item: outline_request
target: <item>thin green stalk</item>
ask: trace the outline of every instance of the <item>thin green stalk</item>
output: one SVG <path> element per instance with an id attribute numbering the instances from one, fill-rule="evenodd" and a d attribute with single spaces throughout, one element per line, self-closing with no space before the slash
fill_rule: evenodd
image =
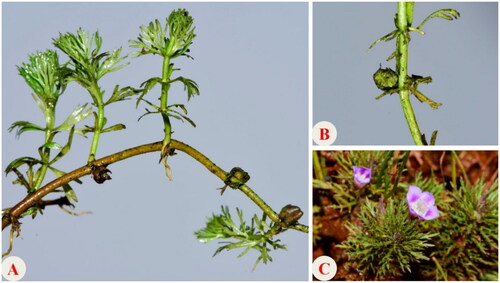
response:
<path id="1" fill-rule="evenodd" d="M 168 92 L 170 87 L 170 83 L 167 83 L 170 81 L 170 77 L 172 70 L 170 64 L 170 57 L 166 56 L 163 61 L 162 76 L 162 83 L 163 81 L 161 92 L 160 105 L 160 109 L 161 113 L 164 123 L 164 130 L 165 134 L 163 142 L 164 149 L 170 143 L 171 137 L 171 125 L 169 117 L 167 113 L 168 108 Z"/>
<path id="2" fill-rule="evenodd" d="M 405 151 L 401 160 L 398 165 L 398 169 L 394 184 L 392 190 L 388 193 L 390 194 L 385 195 L 385 198 L 388 199 L 394 195 L 397 189 L 397 188 L 401 175 L 406 167 L 406 165 L 408 161 L 410 153 L 410 151 Z"/>
<path id="3" fill-rule="evenodd" d="M 418 125 L 410 100 L 410 95 L 407 85 L 408 46 L 409 42 L 408 29 L 408 22 L 411 18 L 413 13 L 413 5 L 407 5 L 407 2 L 398 2 L 397 25 L 399 32 L 397 44 L 396 68 L 398 69 L 398 86 L 402 108 L 410 131 L 415 144 L 418 145 L 424 145 L 421 132 Z"/>
<path id="4" fill-rule="evenodd" d="M 324 180 L 324 176 L 322 167 L 320 161 L 320 155 L 321 155 L 319 151 L 313 151 L 313 165 L 315 176 L 315 178 L 322 181 Z"/>
<path id="5" fill-rule="evenodd" d="M 455 158 L 456 161 L 459 167 L 462 172 L 462 175 L 466 184 L 469 185 L 471 184 L 469 179 L 468 176 L 467 171 L 466 171 L 464 166 L 461 161 L 456 151 L 451 151 L 453 158 Z"/>
<path id="6" fill-rule="evenodd" d="M 38 190 L 41 186 L 46 175 L 47 170 L 49 166 L 50 156 L 50 148 L 43 148 L 40 155 L 42 163 L 42 165 L 38 171 L 33 190 Z M 45 117 L 46 122 L 46 126 L 44 143 L 46 144 L 53 141 L 53 132 L 55 121 L 55 110 L 52 106 L 47 106 L 49 110 Z"/>
<path id="7" fill-rule="evenodd" d="M 94 99 L 93 100 L 97 107 L 97 121 L 95 121 L 95 126 L 89 155 L 88 164 L 92 163 L 95 159 L 100 136 L 101 133 L 105 124 L 105 119 L 104 104 L 102 99 L 103 95 L 96 81 L 93 86 L 89 91 Z"/>
<path id="8" fill-rule="evenodd" d="M 435 257 L 432 257 L 432 260 L 435 262 L 437 269 L 441 275 L 444 281 L 448 281 L 447 279 L 447 275 L 442 268 L 438 261 Z M 437 277 L 436 280 L 438 280 Z"/>
<path id="9" fill-rule="evenodd" d="M 456 155 L 452 154 L 451 161 L 451 170 L 452 182 L 452 186 L 455 190 L 457 187 L 457 173 L 456 166 L 457 160 L 456 162 L 455 156 Z"/>

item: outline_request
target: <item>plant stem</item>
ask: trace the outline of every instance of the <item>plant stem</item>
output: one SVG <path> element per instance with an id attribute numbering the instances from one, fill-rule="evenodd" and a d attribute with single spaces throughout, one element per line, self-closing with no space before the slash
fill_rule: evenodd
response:
<path id="1" fill-rule="evenodd" d="M 49 166 L 50 154 L 50 148 L 43 148 L 40 155 L 42 164 L 37 174 L 35 182 L 33 188 L 30 188 L 35 191 L 39 189 L 45 177 L 47 170 Z M 55 110 L 53 106 L 47 105 L 49 110 L 45 117 L 46 122 L 46 126 L 44 144 L 52 142 L 53 138 L 53 132 L 55 121 Z"/>
<path id="2" fill-rule="evenodd" d="M 407 85 L 407 76 L 408 54 L 409 35 L 408 34 L 408 15 L 412 15 L 413 11 L 407 10 L 408 9 L 413 9 L 413 5 L 409 5 L 405 2 L 398 2 L 397 22 L 396 22 L 399 33 L 397 40 L 397 45 L 396 66 L 399 77 L 398 79 L 398 83 L 401 105 L 410 131 L 415 144 L 418 145 L 424 145 L 419 127 L 410 101 L 410 94 Z"/>
<path id="3" fill-rule="evenodd" d="M 170 81 L 170 77 L 172 70 L 170 64 L 170 57 L 166 56 L 163 61 L 162 74 L 162 82 L 163 82 L 161 90 L 160 107 L 161 114 L 164 122 L 164 132 L 165 134 L 163 142 L 163 148 L 167 147 L 170 142 L 171 138 L 171 125 L 169 117 L 167 112 L 168 108 L 168 92 L 170 87 L 170 83 L 167 83 Z"/>
<path id="4" fill-rule="evenodd" d="M 103 95 L 96 81 L 92 87 L 89 91 L 97 107 L 97 115 L 94 129 L 94 133 L 91 146 L 89 155 L 88 164 L 94 162 L 98 145 L 101 132 L 105 124 L 104 104 L 102 99 Z"/>
<path id="5" fill-rule="evenodd" d="M 13 219 L 17 218 L 25 211 L 46 195 L 57 188 L 76 179 L 92 173 L 91 166 L 87 164 L 64 175 L 59 178 L 52 181 L 33 193 L 28 195 L 24 199 L 9 210 L 2 219 L 2 230 L 11 224 Z M 163 142 L 156 142 L 127 149 L 122 151 L 94 161 L 93 165 L 98 166 L 102 166 L 111 164 L 134 156 L 156 151 L 162 150 Z M 226 177 L 227 172 L 219 167 L 204 155 L 192 147 L 184 143 L 172 139 L 170 142 L 170 149 L 176 149 L 184 152 L 192 157 L 203 165 L 211 172 L 219 178 L 224 181 Z M 241 185 L 240 190 L 245 194 L 258 206 L 263 210 L 270 219 L 277 223 L 280 220 L 278 214 L 261 199 L 251 188 L 246 185 Z M 298 224 L 287 227 L 289 228 L 308 233 L 308 226 Z"/>
<path id="6" fill-rule="evenodd" d="M 321 181 L 324 181 L 324 176 L 322 167 L 319 158 L 320 160 L 321 152 L 319 151 L 314 151 L 312 152 L 313 158 L 313 166 L 314 170 L 315 178 Z"/>

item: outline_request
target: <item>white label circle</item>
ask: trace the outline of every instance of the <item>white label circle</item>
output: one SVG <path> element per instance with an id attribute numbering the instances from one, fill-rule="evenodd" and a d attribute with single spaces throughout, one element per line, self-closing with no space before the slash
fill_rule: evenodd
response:
<path id="1" fill-rule="evenodd" d="M 15 256 L 11 256 L 7 258 L 2 262 L 2 274 L 4 278 L 10 281 L 16 281 L 21 280 L 24 276 L 26 272 L 26 265 L 24 261 L 20 258 Z"/>
<path id="2" fill-rule="evenodd" d="M 317 258 L 316 258 L 313 263 L 313 274 L 315 278 L 321 281 L 327 281 L 332 279 L 335 275 L 337 271 L 337 266 L 335 260 L 332 258 L 328 256 L 321 256 Z"/>
<path id="3" fill-rule="evenodd" d="M 327 121 L 322 121 L 318 123 L 313 127 L 313 131 L 312 133 L 314 142 L 318 145 L 323 146 L 328 146 L 334 143 L 337 137 L 337 131 L 335 126 L 331 123 Z"/>

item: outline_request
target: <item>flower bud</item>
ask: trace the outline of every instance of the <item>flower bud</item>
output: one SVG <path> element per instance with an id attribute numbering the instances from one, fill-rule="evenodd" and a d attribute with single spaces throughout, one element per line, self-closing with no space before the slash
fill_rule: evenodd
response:
<path id="1" fill-rule="evenodd" d="M 353 166 L 353 176 L 354 180 L 353 182 L 355 189 L 359 189 L 363 188 L 366 184 L 370 183 L 371 177 L 371 169 L 362 167 Z"/>

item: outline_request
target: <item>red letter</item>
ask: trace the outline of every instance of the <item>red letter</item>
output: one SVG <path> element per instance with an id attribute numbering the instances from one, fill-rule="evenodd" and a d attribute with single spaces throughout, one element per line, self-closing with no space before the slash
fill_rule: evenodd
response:
<path id="1" fill-rule="evenodd" d="M 321 128 L 320 131 L 320 140 L 328 140 L 330 138 L 329 134 L 329 130 L 326 128 Z"/>
<path id="2" fill-rule="evenodd" d="M 14 275 L 19 275 L 16 268 L 14 264 L 12 264 L 10 269 L 7 275 L 11 275 L 11 271 Z"/>
<path id="3" fill-rule="evenodd" d="M 330 266 L 330 264 L 328 263 L 322 263 L 319 267 L 319 272 L 324 275 L 330 274 L 329 273 L 328 271 L 328 273 L 324 273 L 323 270 L 323 266 L 326 265 Z"/>

